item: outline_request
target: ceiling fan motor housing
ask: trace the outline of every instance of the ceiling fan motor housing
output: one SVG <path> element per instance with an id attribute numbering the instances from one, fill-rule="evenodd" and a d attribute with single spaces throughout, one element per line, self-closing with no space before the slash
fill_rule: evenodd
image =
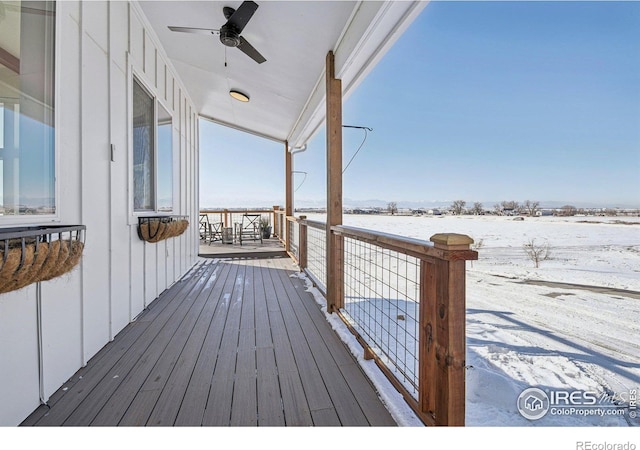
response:
<path id="1" fill-rule="evenodd" d="M 225 24 L 220 30 L 219 40 L 226 46 L 231 47 L 237 47 L 240 43 L 239 33 L 231 26 Z"/>

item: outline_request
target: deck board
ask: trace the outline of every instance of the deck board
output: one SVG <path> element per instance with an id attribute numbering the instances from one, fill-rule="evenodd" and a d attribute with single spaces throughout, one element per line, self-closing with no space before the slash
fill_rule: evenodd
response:
<path id="1" fill-rule="evenodd" d="M 188 292 L 200 281 L 206 269 L 205 265 L 201 264 L 193 269 L 182 281 L 177 283 L 157 299 L 152 308 L 143 312 L 142 316 L 152 316 L 155 321 L 138 320 L 130 324 L 110 343 L 104 348 L 70 379 L 78 380 L 71 388 L 63 392 L 65 401 L 59 401 L 49 409 L 46 414 L 35 424 L 42 426 L 54 426 L 64 424 L 71 415 L 78 410 L 84 400 L 91 396 L 90 404 L 98 401 L 100 390 L 95 390 L 100 387 L 103 381 L 108 382 L 109 373 L 119 372 L 118 368 L 124 368 L 135 362 L 161 329 L 174 311 L 178 308 Z M 61 394 L 59 389 L 52 397 Z"/>
<path id="2" fill-rule="evenodd" d="M 293 277 L 295 266 L 289 258 L 266 259 L 202 260 L 181 280 L 167 290 L 64 385 L 67 390 L 60 390 L 51 396 L 49 407 L 38 407 L 22 425 L 123 426 L 327 426 L 396 425 L 354 358 L 329 325 L 319 307 L 300 279 Z"/>
<path id="3" fill-rule="evenodd" d="M 155 406 L 147 420 L 147 426 L 170 426 L 174 424 L 180 408 L 185 398 L 188 387 L 199 357 L 207 352 L 206 344 L 206 337 L 213 320 L 216 311 L 223 295 L 225 282 L 230 272 L 230 265 L 222 265 L 220 270 L 215 274 L 217 282 L 209 294 L 208 303 L 195 326 L 164 388 L 161 393 Z M 215 354 L 203 357 L 216 357 Z"/>
<path id="4" fill-rule="evenodd" d="M 228 308 L 232 295 L 238 269 L 237 265 L 226 264 L 229 270 L 222 289 L 217 311 L 209 327 L 192 375 L 188 383 L 186 391 L 174 424 L 178 426 L 190 426 L 202 424 L 204 414 L 209 395 L 212 378 L 222 340 Z"/>

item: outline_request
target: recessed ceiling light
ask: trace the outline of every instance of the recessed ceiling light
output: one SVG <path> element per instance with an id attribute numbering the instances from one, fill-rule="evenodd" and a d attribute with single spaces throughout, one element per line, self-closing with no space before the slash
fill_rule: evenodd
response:
<path id="1" fill-rule="evenodd" d="M 229 93 L 231 97 L 242 102 L 249 102 L 249 97 L 248 95 L 236 90 L 230 90 Z"/>

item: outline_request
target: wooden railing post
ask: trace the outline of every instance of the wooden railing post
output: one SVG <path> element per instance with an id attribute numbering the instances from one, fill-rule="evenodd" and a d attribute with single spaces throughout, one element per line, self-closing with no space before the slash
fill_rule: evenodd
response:
<path id="1" fill-rule="evenodd" d="M 274 212 L 273 213 L 274 220 L 273 225 L 274 234 L 276 234 L 280 240 L 281 238 L 281 234 L 279 226 L 279 213 L 278 215 L 279 206 L 275 205 L 273 207 Z"/>
<path id="2" fill-rule="evenodd" d="M 465 298 L 465 260 L 478 258 L 476 252 L 470 253 L 470 244 L 474 242 L 469 236 L 457 234 L 436 234 L 430 238 L 438 252 L 438 258 L 421 261 L 421 296 L 419 346 L 420 382 L 419 405 L 421 412 L 438 425 L 463 426 L 465 418 L 465 351 L 466 347 L 465 318 L 466 311 Z"/>
<path id="3" fill-rule="evenodd" d="M 284 219 L 284 225 L 286 230 L 285 233 L 285 251 L 288 253 L 292 252 L 291 251 L 291 226 L 292 222 L 289 219 L 285 214 Z"/>
<path id="4" fill-rule="evenodd" d="M 307 227 L 306 220 L 307 216 L 302 215 L 299 219 L 299 236 L 298 251 L 299 267 L 302 272 L 307 266 Z"/>
<path id="5" fill-rule="evenodd" d="M 342 308 L 343 299 L 340 293 L 344 291 L 343 284 L 343 270 L 342 237 L 331 232 L 331 226 L 342 225 L 343 199 L 342 160 L 343 156 L 342 147 L 342 84 L 340 79 L 335 78 L 335 61 L 334 54 L 330 50 L 326 57 L 325 77 L 326 95 L 326 134 L 327 156 L 327 210 L 326 235 L 327 241 L 326 252 L 327 312 L 332 313 Z"/>
<path id="6" fill-rule="evenodd" d="M 271 212 L 272 222 L 271 220 L 272 226 L 273 234 L 278 235 L 278 233 L 276 223 L 276 216 L 277 216 L 276 212 L 279 207 L 278 205 L 274 205 Z"/>

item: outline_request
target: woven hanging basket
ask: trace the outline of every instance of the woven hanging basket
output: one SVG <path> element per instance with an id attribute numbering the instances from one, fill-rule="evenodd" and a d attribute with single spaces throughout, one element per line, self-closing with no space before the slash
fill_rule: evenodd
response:
<path id="1" fill-rule="evenodd" d="M 185 232 L 189 225 L 189 221 L 183 218 L 171 217 L 143 217 L 139 218 L 138 232 L 140 239 L 151 243 L 155 243 L 170 238 L 179 236 Z"/>
<path id="2" fill-rule="evenodd" d="M 71 271 L 80 261 L 84 247 L 84 242 L 82 242 L 80 230 L 84 230 L 84 226 L 80 226 L 76 229 L 66 227 L 62 232 L 60 228 L 48 228 L 34 229 L 31 236 L 23 236 L 29 232 L 21 228 L 19 232 L 23 237 L 9 238 L 10 233 L 5 232 L 1 233 L 4 239 L 0 239 L 0 294 L 20 289 L 34 283 L 50 280 Z"/>

